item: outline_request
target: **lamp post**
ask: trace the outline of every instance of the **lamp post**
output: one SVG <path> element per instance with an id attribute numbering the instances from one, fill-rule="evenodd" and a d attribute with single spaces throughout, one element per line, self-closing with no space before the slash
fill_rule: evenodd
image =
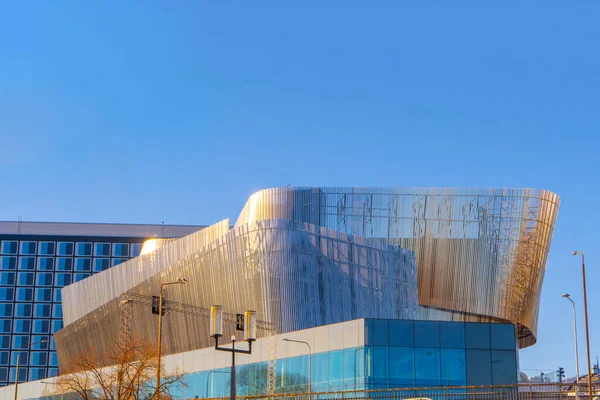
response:
<path id="1" fill-rule="evenodd" d="M 29 349 L 35 345 L 47 342 L 47 340 L 45 339 L 31 344 L 27 346 L 23 346 L 18 349 L 17 351 L 16 372 L 15 381 L 15 385 L 14 400 L 18 400 L 18 393 L 19 375 L 20 357 L 21 351 L 25 349 Z"/>
<path id="2" fill-rule="evenodd" d="M 576 383 L 576 399 L 579 399 L 579 391 L 578 387 L 579 377 L 579 366 L 578 345 L 577 332 L 576 311 L 575 302 L 571 299 L 569 294 L 563 294 L 562 296 L 571 302 L 573 310 L 574 332 L 575 360 L 576 358 L 576 374 L 577 378 Z"/>
<path id="3" fill-rule="evenodd" d="M 588 379 L 589 399 L 592 400 L 593 396 L 592 389 L 592 381 L 591 363 L 590 352 L 589 329 L 587 307 L 587 301 L 586 280 L 585 271 L 584 254 L 578 251 L 574 251 L 571 255 L 581 255 L 582 265 L 582 279 L 584 302 L 584 315 L 586 334 L 586 348 L 588 368 Z"/>
<path id="4" fill-rule="evenodd" d="M 312 393 L 312 389 L 311 382 L 312 381 L 311 376 L 311 363 L 312 353 L 310 345 L 306 341 L 296 340 L 285 338 L 284 337 L 283 341 L 304 344 L 308 347 L 309 354 L 308 363 L 308 393 Z"/>
<path id="5" fill-rule="evenodd" d="M 245 311 L 244 316 L 244 337 L 248 344 L 248 350 L 236 349 L 235 346 L 236 339 L 233 334 L 231 338 L 232 342 L 232 347 L 230 348 L 218 346 L 218 342 L 223 333 L 222 327 L 223 315 L 223 306 L 211 306 L 210 315 L 210 336 L 215 339 L 215 350 L 220 351 L 231 352 L 232 356 L 231 377 L 230 400 L 236 400 L 236 385 L 235 362 L 235 353 L 251 354 L 252 350 L 252 344 L 256 339 L 257 320 L 255 311 Z"/>
<path id="6" fill-rule="evenodd" d="M 158 309 L 158 331 L 157 358 L 158 356 L 157 364 L 157 368 L 156 387 L 155 396 L 158 400 L 159 396 L 160 387 L 161 371 L 161 351 L 162 327 L 163 305 L 163 290 L 165 286 L 177 284 L 184 284 L 188 281 L 184 278 L 179 278 L 177 281 L 169 282 L 161 284 L 160 291 Z"/>

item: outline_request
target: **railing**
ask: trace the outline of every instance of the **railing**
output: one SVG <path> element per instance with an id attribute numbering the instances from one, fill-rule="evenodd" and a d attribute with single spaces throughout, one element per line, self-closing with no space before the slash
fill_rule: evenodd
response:
<path id="1" fill-rule="evenodd" d="M 544 383 L 532 383 L 527 384 L 492 386 L 474 386 L 417 388 L 345 391 L 310 393 L 284 393 L 269 396 L 265 395 L 257 396 L 238 396 L 238 399 L 257 400 L 341 400 L 364 399 L 393 400 L 564 400 L 576 400 L 578 396 L 580 400 L 590 400 L 590 395 L 587 385 L 580 383 L 578 394 L 573 383 L 552 384 Z M 600 385 L 592 384 L 592 400 L 600 400 Z"/>

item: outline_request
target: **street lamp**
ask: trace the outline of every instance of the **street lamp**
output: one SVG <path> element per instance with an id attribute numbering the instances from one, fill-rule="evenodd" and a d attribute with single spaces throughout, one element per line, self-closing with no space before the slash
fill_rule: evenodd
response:
<path id="1" fill-rule="evenodd" d="M 29 349 L 35 345 L 40 344 L 47 342 L 47 340 L 45 339 L 31 344 L 27 346 L 21 346 L 17 351 L 16 372 L 14 399 L 15 400 L 19 399 L 18 398 L 18 389 L 19 377 L 20 355 L 22 350 Z"/>
<path id="2" fill-rule="evenodd" d="M 574 332 L 575 357 L 576 359 L 576 399 L 579 399 L 579 390 L 578 386 L 579 378 L 579 366 L 578 345 L 577 334 L 576 311 L 575 302 L 571 299 L 569 294 L 563 294 L 562 296 L 571 302 L 573 310 Z"/>
<path id="3" fill-rule="evenodd" d="M 312 393 L 311 382 L 312 381 L 311 376 L 311 363 L 312 353 L 310 345 L 306 341 L 296 340 L 285 338 L 284 337 L 283 341 L 304 344 L 308 347 L 309 354 L 308 363 L 308 394 Z"/>
<path id="4" fill-rule="evenodd" d="M 161 351 L 162 327 L 163 305 L 163 290 L 165 286 L 177 284 L 184 284 L 188 281 L 184 278 L 179 278 L 177 281 L 169 282 L 161 284 L 160 291 L 158 309 L 158 334 L 157 357 L 158 355 L 157 366 L 156 389 L 155 395 L 158 400 L 159 395 L 161 374 Z"/>
<path id="5" fill-rule="evenodd" d="M 584 302 L 584 315 L 586 334 L 586 347 L 588 367 L 588 381 L 589 395 L 589 399 L 592 400 L 592 381 L 591 363 L 590 352 L 589 329 L 588 321 L 587 304 L 587 299 L 586 282 L 585 271 L 584 254 L 575 250 L 571 255 L 581 255 L 582 263 L 582 279 Z"/>
<path id="6" fill-rule="evenodd" d="M 234 335 L 231 336 L 232 344 L 232 348 L 222 347 L 218 346 L 219 337 L 221 337 L 223 333 L 222 325 L 223 319 L 223 306 L 211 306 L 210 313 L 210 336 L 215 339 L 215 350 L 228 352 L 232 353 L 230 400 L 236 400 L 236 385 L 235 362 L 235 353 L 251 354 L 252 350 L 252 344 L 256 339 L 257 320 L 255 311 L 245 311 L 244 316 L 244 339 L 248 342 L 249 350 L 236 349 L 235 346 L 236 339 Z"/>

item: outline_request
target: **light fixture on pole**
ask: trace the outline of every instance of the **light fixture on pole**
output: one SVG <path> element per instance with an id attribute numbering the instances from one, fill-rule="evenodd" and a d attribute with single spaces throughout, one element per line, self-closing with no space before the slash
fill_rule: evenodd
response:
<path id="1" fill-rule="evenodd" d="M 578 251 L 574 251 L 571 255 L 581 255 L 582 265 L 582 281 L 584 301 L 584 315 L 586 334 L 586 348 L 588 368 L 588 383 L 589 399 L 592 400 L 593 396 L 591 363 L 590 351 L 589 328 L 588 320 L 587 303 L 586 277 L 585 273 L 585 269 L 584 254 Z"/>
<path id="2" fill-rule="evenodd" d="M 574 301 L 570 297 L 570 295 L 565 293 L 562 296 L 571 302 L 573 310 L 574 332 L 575 357 L 576 365 L 576 399 L 579 400 L 579 390 L 578 386 L 579 380 L 579 364 L 578 347 L 577 330 L 576 313 L 576 309 Z"/>
<path id="3" fill-rule="evenodd" d="M 230 385 L 231 383 L 230 394 L 230 400 L 235 400 L 236 394 L 235 353 L 251 354 L 252 350 L 252 344 L 256 339 L 257 320 L 255 311 L 246 311 L 244 314 L 243 331 L 244 329 L 244 338 L 248 343 L 248 350 L 236 349 L 235 346 L 236 339 L 233 334 L 231 338 L 232 342 L 232 348 L 218 346 L 219 339 L 223 334 L 222 321 L 223 323 L 223 307 L 219 305 L 215 306 L 211 306 L 210 313 L 210 336 L 215 339 L 215 350 L 222 351 L 231 352 L 232 356 L 231 374 Z"/>
<path id="4" fill-rule="evenodd" d="M 17 351 L 16 369 L 15 378 L 15 383 L 14 400 L 18 400 L 18 393 L 19 375 L 20 359 L 20 355 L 22 350 L 29 349 L 34 346 L 38 344 L 46 343 L 48 341 L 45 339 L 31 344 L 27 346 L 21 346 Z"/>
<path id="5" fill-rule="evenodd" d="M 158 329 L 157 360 L 157 372 L 156 383 L 155 396 L 158 400 L 159 396 L 160 387 L 161 371 L 161 355 L 162 347 L 161 349 L 162 329 L 162 317 L 164 313 L 163 304 L 163 290 L 165 286 L 179 284 L 184 284 L 188 281 L 184 278 L 179 278 L 177 281 L 169 282 L 161 284 L 160 290 L 160 294 L 158 300 Z"/>
<path id="6" fill-rule="evenodd" d="M 308 394 L 312 393 L 312 388 L 311 381 L 312 383 L 311 374 L 311 363 L 312 353 L 311 348 L 309 343 L 305 341 L 284 338 L 283 341 L 304 344 L 308 347 L 309 354 L 308 361 Z"/>

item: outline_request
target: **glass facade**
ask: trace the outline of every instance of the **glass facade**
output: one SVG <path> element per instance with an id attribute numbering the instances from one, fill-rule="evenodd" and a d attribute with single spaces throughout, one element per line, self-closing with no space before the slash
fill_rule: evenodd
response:
<path id="1" fill-rule="evenodd" d="M 0 235 L 0 387 L 14 382 L 16 374 L 16 359 L 21 348 L 20 357 L 19 379 L 23 381 L 48 378 L 58 374 L 58 364 L 53 334 L 63 326 L 62 319 L 61 288 L 72 283 L 109 268 L 139 254 L 144 238 L 67 237 Z"/>

